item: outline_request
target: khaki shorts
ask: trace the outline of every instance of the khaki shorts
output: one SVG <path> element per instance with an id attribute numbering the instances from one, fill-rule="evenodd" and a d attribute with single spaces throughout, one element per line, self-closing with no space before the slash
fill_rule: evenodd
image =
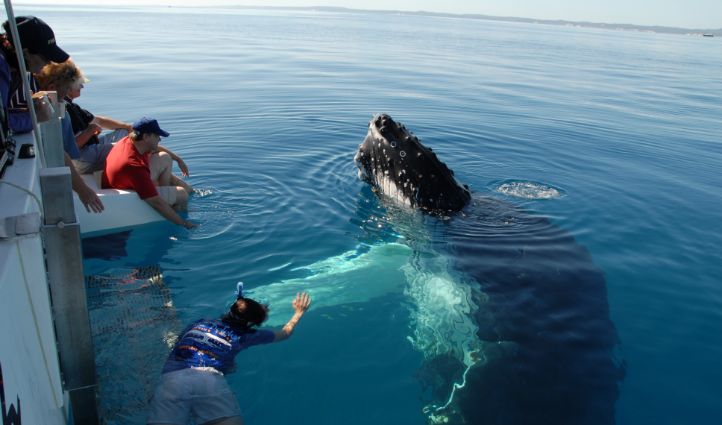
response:
<path id="1" fill-rule="evenodd" d="M 158 193 L 161 198 L 165 200 L 168 204 L 172 206 L 176 204 L 177 200 L 177 186 L 158 186 L 156 188 Z"/>
<path id="2" fill-rule="evenodd" d="M 236 398 L 227 383 L 223 374 L 211 368 L 204 368 L 194 369 L 190 368 L 163 374 L 159 384 L 152 399 L 147 420 L 147 424 L 171 424 L 186 425 L 192 416 L 198 425 L 222 418 L 241 416 L 241 412 Z"/>

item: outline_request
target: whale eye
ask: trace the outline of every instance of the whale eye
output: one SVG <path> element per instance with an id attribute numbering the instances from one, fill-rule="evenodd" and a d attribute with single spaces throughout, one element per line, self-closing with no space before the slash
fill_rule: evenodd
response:
<path id="1" fill-rule="evenodd" d="M 406 152 L 402 150 L 402 151 L 399 152 L 399 155 L 402 157 L 400 158 L 404 158 L 406 156 Z"/>

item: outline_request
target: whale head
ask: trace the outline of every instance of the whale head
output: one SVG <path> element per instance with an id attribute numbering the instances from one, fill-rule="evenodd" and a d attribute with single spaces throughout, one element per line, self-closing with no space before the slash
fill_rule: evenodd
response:
<path id="1" fill-rule="evenodd" d="M 469 188 L 456 181 L 452 170 L 439 160 L 434 152 L 422 144 L 419 139 L 399 123 L 386 114 L 380 114 L 373 117 L 368 126 L 368 132 L 354 159 L 359 171 L 359 177 L 374 187 L 377 193 L 400 204 L 434 214 L 444 214 L 461 210 L 470 200 Z"/>

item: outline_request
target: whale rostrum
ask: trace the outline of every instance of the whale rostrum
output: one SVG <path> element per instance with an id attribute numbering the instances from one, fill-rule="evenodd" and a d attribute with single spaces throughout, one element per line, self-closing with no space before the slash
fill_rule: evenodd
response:
<path id="1" fill-rule="evenodd" d="M 359 177 L 369 183 L 384 195 L 410 207 L 418 208 L 430 213 L 444 214 L 461 210 L 471 199 L 469 188 L 456 181 L 453 171 L 440 161 L 432 150 L 423 145 L 418 138 L 386 114 L 378 114 L 370 121 L 367 136 L 359 148 L 355 161 L 359 169 Z"/>

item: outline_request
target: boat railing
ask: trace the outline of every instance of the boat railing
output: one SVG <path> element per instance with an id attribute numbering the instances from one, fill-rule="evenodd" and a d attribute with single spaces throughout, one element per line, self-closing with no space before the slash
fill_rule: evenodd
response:
<path id="1" fill-rule="evenodd" d="M 97 380 L 82 260 L 80 229 L 74 208 L 70 169 L 65 166 L 61 126 L 61 120 L 65 113 L 62 103 L 50 93 L 46 100 L 54 106 L 51 117 L 39 125 L 32 103 L 27 72 L 20 72 L 34 128 L 31 136 L 22 135 L 17 138 L 32 145 L 36 154 L 33 162 L 21 161 L 8 169 L 6 185 L 0 185 L 4 203 L 12 204 L 5 208 L 0 204 L 0 248 L 7 251 L 8 255 L 0 264 L 0 276 L 3 280 L 1 290 L 22 298 L 17 306 L 10 306 L 17 300 L 2 298 L 3 311 L 17 310 L 17 316 L 31 323 L 13 323 L 8 325 L 29 329 L 36 334 L 35 342 L 43 356 L 48 385 L 45 391 L 53 394 L 52 404 L 65 410 L 66 422 L 78 424 L 99 424 L 97 404 Z M 28 370 L 36 368 L 37 364 L 27 364 L 37 357 L 35 352 L 24 360 L 22 350 L 15 353 L 4 348 L 1 368 L 9 363 Z M 10 0 L 4 0 L 10 29 L 21 70 L 26 70 L 12 6 Z M 38 205 L 32 202 L 10 201 L 9 196 L 20 197 L 16 192 L 11 195 L 8 186 L 31 195 Z M 53 334 L 57 354 L 48 353 L 46 337 Z M 63 397 L 58 397 L 54 382 L 62 381 Z M 25 413 L 33 403 L 23 403 L 23 414 L 32 417 L 33 413 Z M 26 296 L 21 296 L 15 285 L 25 285 Z M 40 384 L 34 382 L 17 388 L 35 388 Z M 5 354 L 16 357 L 6 363 Z M 31 312 L 24 311 L 21 305 L 30 307 Z M 5 367 L 3 372 L 7 377 L 11 371 Z M 44 423 L 55 423 L 48 418 Z M 35 396 L 29 392 L 25 397 Z M 19 416 L 19 400 L 17 410 Z"/>

